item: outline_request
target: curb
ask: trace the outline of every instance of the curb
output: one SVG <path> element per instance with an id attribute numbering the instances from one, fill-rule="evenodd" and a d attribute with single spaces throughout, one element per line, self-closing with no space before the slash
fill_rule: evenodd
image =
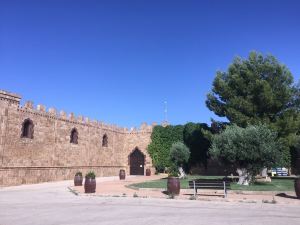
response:
<path id="1" fill-rule="evenodd" d="M 234 190 L 228 190 L 227 192 L 228 194 L 232 194 L 251 195 L 275 195 L 284 193 L 289 195 L 293 195 L 296 193 L 293 191 L 252 191 Z M 165 191 L 168 189 L 164 188 L 140 188 L 128 185 L 129 186 L 125 186 L 128 188 L 139 191 L 139 190 L 152 191 Z M 222 193 L 224 192 L 222 191 L 217 190 L 213 191 L 210 189 L 202 189 L 205 194 L 207 192 Z M 192 189 L 180 189 L 181 192 L 185 193 L 189 193 L 193 191 Z"/>

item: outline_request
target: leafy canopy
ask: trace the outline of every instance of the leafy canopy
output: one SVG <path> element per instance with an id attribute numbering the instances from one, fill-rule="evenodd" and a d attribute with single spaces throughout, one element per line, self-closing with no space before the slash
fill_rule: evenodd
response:
<path id="1" fill-rule="evenodd" d="M 177 143 L 172 144 L 170 151 L 170 158 L 171 162 L 175 164 L 175 165 L 179 167 L 180 166 L 185 163 L 188 162 L 190 156 L 190 152 L 189 149 L 184 143 L 180 142 L 175 142 Z"/>
<path id="2" fill-rule="evenodd" d="M 206 124 L 202 123 L 188 123 L 185 125 L 180 125 L 174 126 L 170 125 L 165 127 L 159 126 L 155 126 L 152 133 L 151 138 L 151 142 L 148 146 L 148 151 L 153 161 L 154 165 L 158 171 L 163 171 L 167 167 L 171 167 L 171 162 L 169 156 L 171 147 L 173 143 L 179 142 L 183 142 L 190 150 L 191 155 L 189 160 L 186 166 L 189 167 L 197 165 L 202 164 L 206 166 L 208 157 L 207 153 L 210 146 L 210 140 L 206 137 L 205 133 L 211 129 Z"/>
<path id="3" fill-rule="evenodd" d="M 164 127 L 160 126 L 155 126 L 151 135 L 151 142 L 148 146 L 148 150 L 149 154 L 151 157 L 154 165 L 158 171 L 163 171 L 166 167 L 170 167 L 171 163 L 169 157 L 170 149 L 173 143 L 180 141 L 182 142 L 183 140 L 183 131 L 184 127 L 182 125 L 179 125 L 175 126 L 168 126 Z"/>
<path id="4" fill-rule="evenodd" d="M 249 124 L 257 124 L 264 123 L 277 132 L 279 137 L 286 148 L 282 150 L 285 152 L 284 156 L 286 164 L 289 164 L 289 147 L 294 146 L 299 140 L 298 131 L 300 126 L 299 103 L 299 87 L 295 86 L 293 82 L 293 77 L 288 68 L 277 61 L 275 57 L 270 55 L 264 56 L 261 53 L 251 52 L 248 59 L 235 58 L 233 62 L 229 67 L 227 72 L 217 72 L 216 76 L 214 80 L 212 90 L 207 96 L 206 104 L 210 110 L 220 117 L 225 117 L 229 120 L 231 124 L 237 124 L 238 126 L 245 127 Z"/>
<path id="5" fill-rule="evenodd" d="M 203 164 L 205 168 L 207 167 L 208 151 L 208 150 L 210 146 L 210 141 L 207 137 L 205 133 L 210 132 L 210 128 L 204 123 L 188 123 L 184 126 L 183 135 L 184 143 L 189 147 L 191 155 L 189 161 L 189 165 L 190 167 L 196 165 Z"/>
<path id="6" fill-rule="evenodd" d="M 244 128 L 239 127 L 236 125 L 227 126 L 227 127 L 223 133 L 215 135 L 209 152 L 212 157 L 218 159 L 226 165 L 230 165 L 236 168 L 245 168 L 253 175 L 257 175 L 263 167 L 267 167 L 282 166 L 282 158 L 281 143 L 277 139 L 277 134 L 265 125 L 251 125 Z"/>
<path id="7" fill-rule="evenodd" d="M 95 179 L 96 175 L 94 171 L 89 171 L 86 175 L 85 177 L 88 178 Z"/>
<path id="8" fill-rule="evenodd" d="M 181 167 L 182 167 L 183 164 L 188 162 L 190 156 L 190 152 L 189 149 L 184 143 L 180 142 L 175 142 L 177 143 L 173 143 L 171 147 L 169 156 L 171 164 L 169 170 L 170 175 L 173 176 L 177 176 L 178 172 L 179 172 L 178 168 Z"/>

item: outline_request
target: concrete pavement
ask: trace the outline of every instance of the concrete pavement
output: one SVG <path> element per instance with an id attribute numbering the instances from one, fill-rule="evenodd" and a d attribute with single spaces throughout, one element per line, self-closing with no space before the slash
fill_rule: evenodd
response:
<path id="1" fill-rule="evenodd" d="M 0 225 L 44 225 L 71 224 L 80 225 L 84 224 L 89 225 L 101 224 L 106 225 L 128 225 L 141 224 L 175 225 L 222 224 L 240 224 L 238 225 L 255 224 L 273 225 L 282 224 L 300 224 L 300 209 L 299 205 L 288 205 L 257 203 L 218 202 L 183 200 L 161 199 L 153 199 L 122 197 L 77 196 L 67 190 L 67 186 L 72 185 L 72 181 L 64 181 L 60 182 L 31 185 L 27 185 L 16 187 L 0 188 Z"/>

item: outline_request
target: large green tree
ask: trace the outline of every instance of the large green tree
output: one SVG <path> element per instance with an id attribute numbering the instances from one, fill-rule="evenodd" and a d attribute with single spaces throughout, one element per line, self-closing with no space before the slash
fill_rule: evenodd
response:
<path id="1" fill-rule="evenodd" d="M 203 164 L 205 168 L 207 168 L 208 150 L 210 146 L 210 140 L 206 137 L 205 132 L 210 131 L 210 128 L 204 123 L 188 123 L 184 126 L 183 135 L 184 143 L 188 146 L 190 150 L 191 156 L 188 163 L 189 167 Z"/>
<path id="2" fill-rule="evenodd" d="M 230 122 L 245 128 L 249 124 L 255 124 L 264 123 L 277 132 L 280 140 L 286 147 L 283 155 L 285 164 L 289 166 L 290 159 L 289 147 L 294 146 L 299 142 L 298 132 L 300 123 L 299 108 L 299 88 L 293 84 L 293 77 L 288 68 L 279 62 L 274 56 L 268 55 L 265 56 L 259 53 L 251 52 L 247 59 L 243 59 L 239 57 L 235 58 L 233 62 L 226 72 L 217 72 L 213 85 L 212 91 L 208 94 L 206 103 L 209 109 L 217 115 L 221 117 L 226 117 Z"/>
<path id="3" fill-rule="evenodd" d="M 265 125 L 251 125 L 244 128 L 238 127 L 237 125 L 227 126 L 224 132 L 213 137 L 212 145 L 209 152 L 211 156 L 218 159 L 226 165 L 230 165 L 238 169 L 240 177 L 239 184 L 248 184 L 259 172 L 264 167 L 273 167 L 282 164 L 282 150 L 281 152 L 282 145 L 277 139 L 277 134 Z"/>

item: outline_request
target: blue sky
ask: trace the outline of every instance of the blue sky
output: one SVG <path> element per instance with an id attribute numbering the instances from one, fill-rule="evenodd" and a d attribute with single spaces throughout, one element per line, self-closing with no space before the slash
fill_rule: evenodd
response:
<path id="1" fill-rule="evenodd" d="M 225 1 L 221 0 L 198 1 L 154 0 L 119 0 L 93 0 L 70 0 L 30 1 L 0 0 L 0 89 L 19 93 L 26 99 L 52 107 L 106 122 L 128 127 L 137 126 L 142 122 L 161 122 L 164 118 L 164 100 L 168 101 L 168 117 L 171 124 L 181 124 L 189 121 L 198 122 L 210 122 L 210 118 L 218 118 L 205 107 L 206 94 L 210 91 L 216 70 L 225 70 L 237 54 L 245 58 L 251 50 L 273 54 L 292 71 L 296 82 L 300 77 L 300 1 L 278 0 Z"/>

